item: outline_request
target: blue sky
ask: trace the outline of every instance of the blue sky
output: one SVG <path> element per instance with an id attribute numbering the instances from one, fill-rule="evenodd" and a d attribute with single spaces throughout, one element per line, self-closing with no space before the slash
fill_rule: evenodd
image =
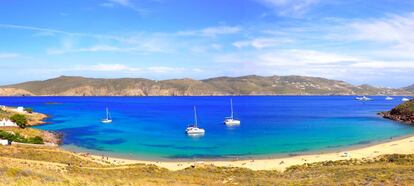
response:
<path id="1" fill-rule="evenodd" d="M 7 84 L 31 80 L 40 80 L 65 75 L 112 78 L 123 77 L 141 77 L 159 80 L 173 78 L 188 78 L 200 79 L 218 76 L 265 75 L 296 75 L 315 76 L 343 80 L 355 84 L 371 84 L 379 86 L 396 87 L 404 86 L 414 83 L 414 0 L 240 0 L 74 0 L 68 1 L 58 0 L 9 0 L 0 2 L 0 84 Z"/>

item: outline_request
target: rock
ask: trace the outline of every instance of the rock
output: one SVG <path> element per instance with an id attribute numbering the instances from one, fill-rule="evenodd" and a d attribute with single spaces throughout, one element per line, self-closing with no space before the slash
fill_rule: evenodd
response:
<path id="1" fill-rule="evenodd" d="M 400 122 L 410 124 L 414 124 L 414 100 L 410 100 L 399 105 L 391 110 L 387 112 L 383 112 L 379 113 L 378 114 L 385 118 Z"/>

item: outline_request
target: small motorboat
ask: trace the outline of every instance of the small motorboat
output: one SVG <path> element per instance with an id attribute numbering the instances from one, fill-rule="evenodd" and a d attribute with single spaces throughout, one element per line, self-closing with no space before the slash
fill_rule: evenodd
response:
<path id="1" fill-rule="evenodd" d="M 395 98 L 393 98 L 389 96 L 388 95 L 385 99 L 385 100 L 390 101 L 394 99 Z"/>
<path id="2" fill-rule="evenodd" d="M 371 101 L 374 99 L 364 96 L 362 97 L 356 97 L 356 100 L 363 101 Z"/>

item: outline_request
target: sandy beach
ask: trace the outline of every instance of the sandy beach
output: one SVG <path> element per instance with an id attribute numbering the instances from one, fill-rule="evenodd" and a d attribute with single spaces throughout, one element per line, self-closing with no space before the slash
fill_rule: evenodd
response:
<path id="1" fill-rule="evenodd" d="M 312 163 L 317 162 L 353 159 L 360 159 L 364 158 L 368 159 L 387 154 L 414 154 L 414 136 L 410 136 L 381 143 L 359 148 L 339 150 L 334 152 L 318 153 L 306 155 L 299 155 L 290 157 L 286 157 L 262 159 L 238 160 L 226 160 L 186 161 L 157 161 L 137 160 L 108 157 L 104 156 L 104 160 L 115 164 L 124 165 L 139 163 L 154 165 L 172 170 L 178 170 L 193 166 L 212 165 L 226 167 L 235 167 L 246 168 L 254 170 L 274 170 L 283 171 L 288 167 L 295 165 L 300 165 L 306 163 Z M 98 161 L 102 159 L 102 156 L 90 155 L 90 157 Z"/>

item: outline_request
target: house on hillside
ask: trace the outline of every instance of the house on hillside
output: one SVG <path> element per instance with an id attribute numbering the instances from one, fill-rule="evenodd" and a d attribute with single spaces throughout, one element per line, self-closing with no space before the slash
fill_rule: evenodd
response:
<path id="1" fill-rule="evenodd" d="M 20 107 L 22 106 L 18 107 L 14 110 L 17 112 L 21 113 L 25 113 L 24 107 Z"/>
<path id="2" fill-rule="evenodd" d="M 5 145 L 10 145 L 10 142 L 6 139 L 0 139 L 0 145 L 7 146 Z"/>
<path id="3" fill-rule="evenodd" d="M 8 118 L 7 121 L 4 117 L 1 121 L 0 119 L 0 127 L 17 127 L 18 125 L 10 120 Z"/>

